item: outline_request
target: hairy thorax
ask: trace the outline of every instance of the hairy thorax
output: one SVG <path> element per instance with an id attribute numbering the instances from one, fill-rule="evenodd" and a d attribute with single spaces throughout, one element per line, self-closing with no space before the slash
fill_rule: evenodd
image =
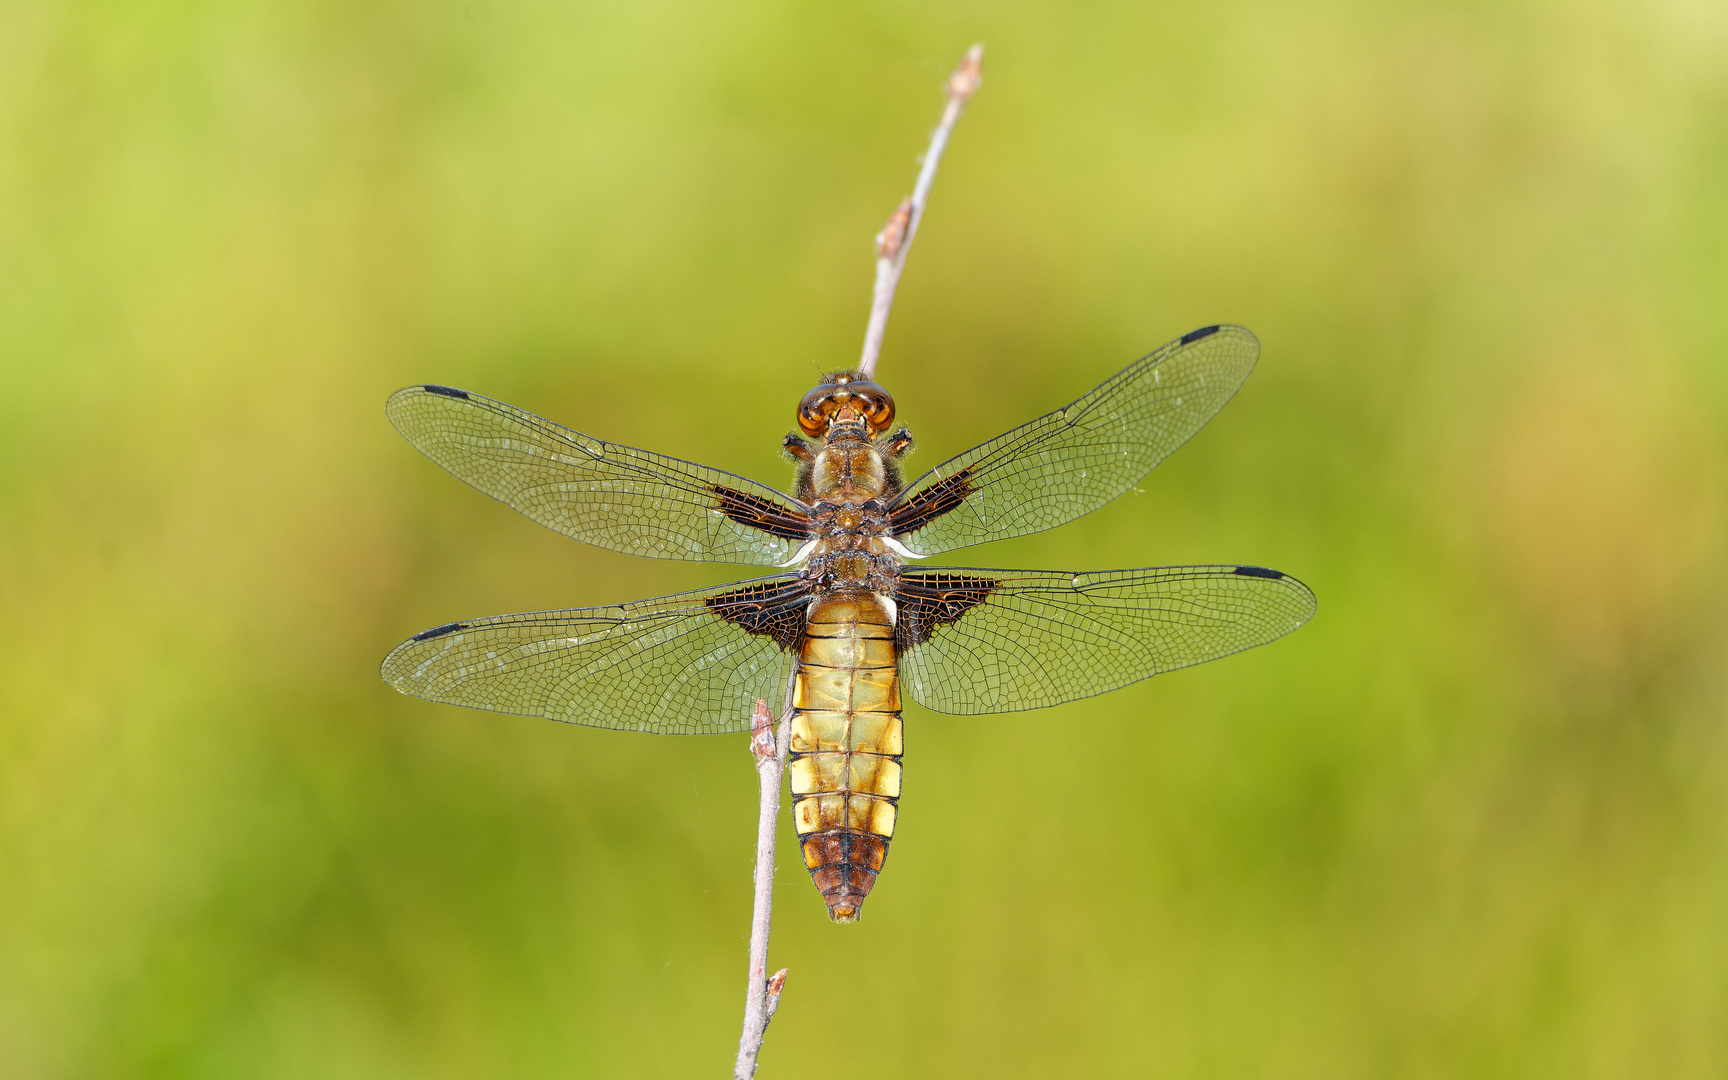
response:
<path id="1" fill-rule="evenodd" d="M 805 565 L 805 577 L 814 578 L 821 590 L 865 589 L 883 594 L 891 590 L 900 562 L 890 535 L 887 506 L 897 492 L 900 478 L 860 426 L 838 425 L 809 464 L 805 494 L 812 511 L 814 542 Z"/>

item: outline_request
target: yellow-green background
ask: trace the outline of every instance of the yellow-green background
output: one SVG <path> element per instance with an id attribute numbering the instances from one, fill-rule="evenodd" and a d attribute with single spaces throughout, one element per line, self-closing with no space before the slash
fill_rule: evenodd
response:
<path id="1" fill-rule="evenodd" d="M 870 238 L 911 181 L 947 70 L 974 38 L 987 42 L 986 83 L 958 132 L 908 269 L 881 370 L 929 464 L 1069 399 L 1159 343 L 1216 320 L 1254 328 L 1265 353 L 1246 389 L 1202 434 L 1117 505 L 1049 534 L 964 553 L 959 563 L 1085 569 L 1212 561 L 1260 562 L 1301 576 L 1321 597 L 1318 619 L 1277 645 L 1064 708 L 1000 719 L 908 714 L 907 790 L 891 861 L 858 926 L 834 927 L 794 858 L 781 868 L 772 963 L 792 968 L 761 1076 L 1722 1077 L 1728 1064 L 1728 9 L 1713 0 L 1200 4 L 648 3 L 4 0 L 0 16 L 0 1073 L 8 1077 L 683 1077 L 727 1074 L 741 1016 L 756 791 L 745 739 L 627 736 L 401 698 L 375 676 L 386 649 L 449 618 L 649 597 L 751 573 L 604 554 L 544 531 L 436 470 L 388 428 L 381 402 L 407 382 L 456 383 L 599 435 L 786 484 L 776 445 L 817 371 L 855 358 L 871 279 Z"/>

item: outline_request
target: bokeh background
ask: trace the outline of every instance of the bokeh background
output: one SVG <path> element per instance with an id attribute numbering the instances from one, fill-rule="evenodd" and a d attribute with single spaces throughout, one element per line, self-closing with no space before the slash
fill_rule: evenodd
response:
<path id="1" fill-rule="evenodd" d="M 929 465 L 1071 398 L 1164 341 L 1216 320 L 1249 325 L 1265 345 L 1256 376 L 1204 432 L 1121 502 L 1056 532 L 964 553 L 974 565 L 1089 569 L 1229 560 L 1273 565 L 1307 580 L 1322 600 L 1317 620 L 1276 645 L 1079 704 L 1006 718 L 908 717 L 907 795 L 891 861 L 858 926 L 833 927 L 794 855 L 780 869 L 772 962 L 793 972 L 760 1076 L 1722 1077 L 1728 1064 L 1728 9 L 1715 0 L 999 4 L 240 0 L 0 3 L 0 1070 L 6 1077 L 677 1077 L 728 1074 L 741 1018 L 756 790 L 745 738 L 643 737 L 458 710 L 397 696 L 375 676 L 381 655 L 411 632 L 458 617 L 633 599 L 747 576 L 748 569 L 637 561 L 558 538 L 444 475 L 393 434 L 380 406 L 403 383 L 452 382 L 596 434 L 786 484 L 776 445 L 817 371 L 855 358 L 871 286 L 871 237 L 911 181 L 949 69 L 973 39 L 987 42 L 986 81 L 953 142 L 891 322 L 882 372 Z"/>

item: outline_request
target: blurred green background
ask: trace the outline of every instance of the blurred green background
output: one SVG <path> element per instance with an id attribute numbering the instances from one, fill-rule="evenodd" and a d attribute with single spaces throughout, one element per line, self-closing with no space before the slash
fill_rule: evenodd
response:
<path id="1" fill-rule="evenodd" d="M 458 617 L 635 599 L 747 576 L 752 570 L 632 560 L 558 538 L 443 474 L 394 435 L 380 406 L 403 383 L 452 382 L 608 438 L 787 484 L 776 444 L 818 370 L 854 361 L 869 298 L 872 236 L 911 181 L 949 69 L 972 40 L 986 41 L 985 85 L 956 135 L 905 279 L 880 373 L 921 442 L 920 469 L 1069 399 L 1164 341 L 1216 320 L 1254 328 L 1265 353 L 1246 389 L 1200 436 L 1119 503 L 1058 531 L 961 554 L 961 564 L 1085 569 L 1238 560 L 1291 571 L 1319 593 L 1320 617 L 1276 645 L 1086 702 L 1018 717 L 950 718 L 908 710 L 907 793 L 891 861 L 858 926 L 838 927 L 784 848 L 771 963 L 792 968 L 760 1076 L 1715 1077 L 1728 1074 L 1728 304 L 1728 9 L 1714 0 L 1353 3 L 821 4 L 6 0 L 0 7 L 0 1030 L 5 1077 L 671 1077 L 727 1075 L 741 1019 L 756 791 L 745 738 L 642 737 L 464 711 L 398 696 L 376 678 L 379 658 L 408 633 Z"/>

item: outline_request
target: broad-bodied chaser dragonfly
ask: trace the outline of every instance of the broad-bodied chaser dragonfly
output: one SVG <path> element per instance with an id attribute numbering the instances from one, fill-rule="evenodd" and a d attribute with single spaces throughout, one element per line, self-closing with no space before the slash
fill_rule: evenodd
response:
<path id="1" fill-rule="evenodd" d="M 803 858 L 835 921 L 854 921 L 886 858 L 902 790 L 902 687 L 930 711 L 953 714 L 1000 713 L 1056 706 L 1271 641 L 1301 626 L 1315 611 L 1315 597 L 1300 581 L 1275 570 L 1232 564 L 1085 572 L 941 568 L 914 562 L 953 549 L 1044 530 L 1078 518 L 1124 493 L 1217 413 L 1249 375 L 1259 353 L 1256 337 L 1238 326 L 1207 326 L 1169 343 L 1073 402 L 902 482 L 901 462 L 914 445 L 886 390 L 856 371 L 837 372 L 803 397 L 783 448 L 796 467 L 795 496 L 728 473 L 597 439 L 488 398 L 440 385 L 409 386 L 388 399 L 387 415 L 407 441 L 459 478 L 553 530 L 609 550 L 656 557 L 773 566 L 782 572 L 753 580 L 620 605 L 500 616 L 448 623 L 415 635 L 388 654 L 380 674 L 398 690 L 435 701 L 606 728 L 680 734 L 746 732 L 757 699 L 779 702 L 791 686 L 790 785 Z"/>

